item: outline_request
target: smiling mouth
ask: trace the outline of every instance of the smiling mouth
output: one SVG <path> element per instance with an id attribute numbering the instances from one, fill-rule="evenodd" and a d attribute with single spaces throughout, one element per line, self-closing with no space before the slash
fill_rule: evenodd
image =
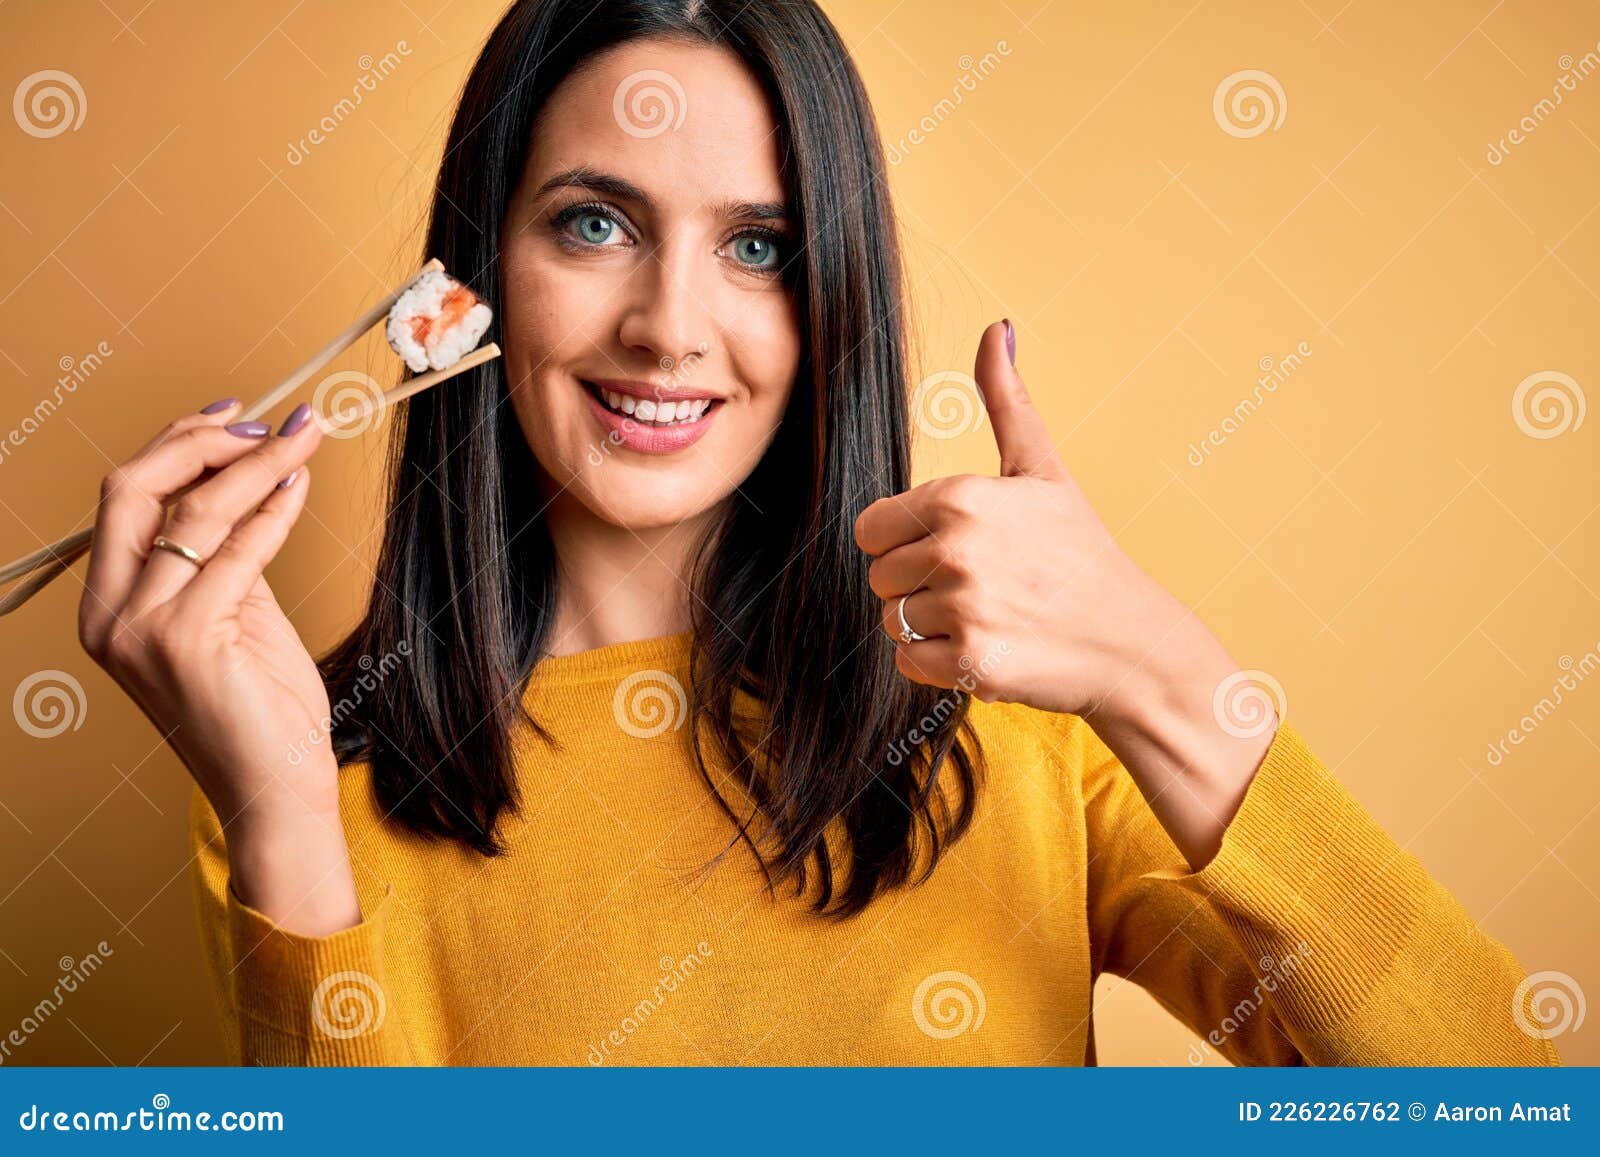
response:
<path id="1" fill-rule="evenodd" d="M 632 395 L 603 389 L 588 381 L 582 381 L 582 386 L 605 408 L 643 424 L 663 427 L 691 425 L 701 420 L 721 403 L 721 399 L 698 399 L 678 401 L 662 401 L 636 398 Z"/>

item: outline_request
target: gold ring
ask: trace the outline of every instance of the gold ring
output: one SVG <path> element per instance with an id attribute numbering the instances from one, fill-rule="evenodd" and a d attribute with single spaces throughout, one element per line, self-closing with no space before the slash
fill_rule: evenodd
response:
<path id="1" fill-rule="evenodd" d="M 205 561 L 200 554 L 191 548 L 175 542 L 159 534 L 152 543 L 152 549 L 158 548 L 177 554 L 198 566 L 203 566 Z"/>

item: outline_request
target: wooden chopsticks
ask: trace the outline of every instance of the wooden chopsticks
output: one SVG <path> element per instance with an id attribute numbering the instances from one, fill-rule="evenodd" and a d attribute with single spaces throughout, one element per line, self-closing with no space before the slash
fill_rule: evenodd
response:
<path id="1" fill-rule="evenodd" d="M 359 340 L 374 325 L 385 319 L 397 299 L 421 274 L 444 268 L 435 258 L 366 311 L 275 387 L 244 410 L 237 421 L 253 420 L 266 413 Z M 66 536 L 0 568 L 0 584 L 30 576 L 0 597 L 0 617 L 15 611 L 72 565 L 74 561 L 88 551 L 92 542 L 92 526 Z M 489 343 L 467 354 L 453 365 L 410 378 L 352 412 L 315 418 L 327 433 L 359 422 L 372 414 L 501 355 L 498 345 Z M 171 497 L 174 501 L 196 484 L 192 484 Z"/>

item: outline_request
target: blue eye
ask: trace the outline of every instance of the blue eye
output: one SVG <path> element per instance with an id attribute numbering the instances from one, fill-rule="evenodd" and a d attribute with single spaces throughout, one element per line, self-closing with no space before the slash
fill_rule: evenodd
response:
<path id="1" fill-rule="evenodd" d="M 766 269 L 776 267 L 779 259 L 778 248 L 772 239 L 756 234 L 745 234 L 736 239 L 733 248 L 735 259 L 749 267 Z"/>
<path id="2" fill-rule="evenodd" d="M 584 212 L 577 215 L 571 220 L 570 225 L 578 238 L 588 244 L 602 246 L 614 243 L 613 239 L 622 233 L 617 222 L 608 216 L 594 212 Z"/>

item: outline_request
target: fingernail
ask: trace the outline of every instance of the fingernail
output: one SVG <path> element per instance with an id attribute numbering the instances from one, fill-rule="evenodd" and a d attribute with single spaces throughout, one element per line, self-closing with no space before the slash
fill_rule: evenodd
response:
<path id="1" fill-rule="evenodd" d="M 310 417 L 311 411 L 309 403 L 301 402 L 287 417 L 278 431 L 280 437 L 290 436 L 298 432 L 305 424 Z"/>
<path id="2" fill-rule="evenodd" d="M 211 403 L 202 409 L 199 413 L 206 414 L 215 414 L 230 408 L 238 403 L 237 397 L 229 397 Z"/>
<path id="3" fill-rule="evenodd" d="M 292 485 L 297 478 L 300 472 L 298 468 L 277 484 L 277 489 L 285 489 Z"/>
<path id="4" fill-rule="evenodd" d="M 225 427 L 228 432 L 240 437 L 253 438 L 265 436 L 270 432 L 270 426 L 266 423 L 259 421 L 245 421 L 231 424 Z"/>
<path id="5" fill-rule="evenodd" d="M 1010 362 L 1014 367 L 1016 356 L 1016 341 L 1014 328 L 1009 319 L 1004 319 L 1006 346 Z"/>

